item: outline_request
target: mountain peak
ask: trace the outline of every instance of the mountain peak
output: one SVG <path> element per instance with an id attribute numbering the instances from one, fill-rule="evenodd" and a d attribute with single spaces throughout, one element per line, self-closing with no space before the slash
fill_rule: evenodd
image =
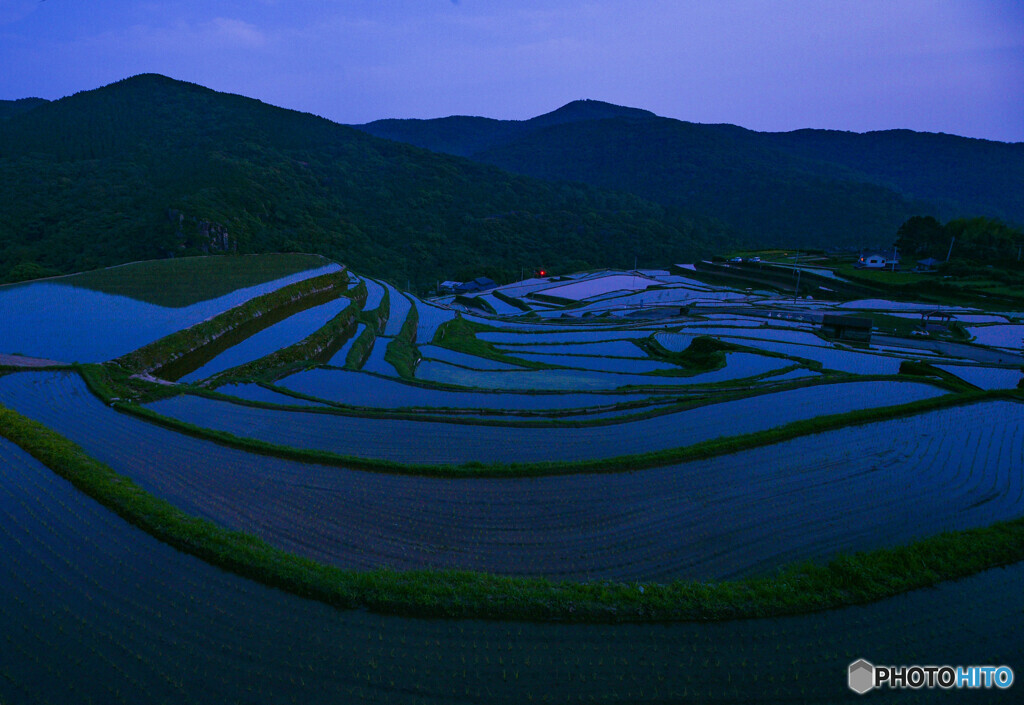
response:
<path id="1" fill-rule="evenodd" d="M 649 119 L 657 116 L 649 111 L 635 108 L 620 106 L 598 100 L 582 99 L 573 101 L 549 113 L 527 120 L 530 124 L 543 126 L 623 117 L 638 119 Z"/>

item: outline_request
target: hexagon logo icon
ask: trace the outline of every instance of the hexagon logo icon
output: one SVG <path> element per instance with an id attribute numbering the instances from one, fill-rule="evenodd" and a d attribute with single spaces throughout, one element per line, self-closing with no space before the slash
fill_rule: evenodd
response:
<path id="1" fill-rule="evenodd" d="M 874 687 L 874 665 L 863 659 L 859 659 L 850 664 L 848 670 L 848 685 L 850 689 L 859 694 L 863 695 Z"/>

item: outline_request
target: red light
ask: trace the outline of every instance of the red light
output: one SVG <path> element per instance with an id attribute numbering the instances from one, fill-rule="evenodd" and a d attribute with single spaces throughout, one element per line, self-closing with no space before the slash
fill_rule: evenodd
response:
<path id="1" fill-rule="evenodd" d="M 539 272 L 539 276 L 544 277 L 542 276 L 546 276 L 546 271 L 544 270 L 540 270 Z"/>

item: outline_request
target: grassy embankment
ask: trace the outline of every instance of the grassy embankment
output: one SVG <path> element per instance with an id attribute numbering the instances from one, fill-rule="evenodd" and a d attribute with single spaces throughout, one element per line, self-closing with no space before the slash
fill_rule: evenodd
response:
<path id="1" fill-rule="evenodd" d="M 228 369 L 211 378 L 210 385 L 215 386 L 231 382 L 254 381 L 267 381 L 277 378 L 297 369 L 315 364 L 313 361 L 331 349 L 337 349 L 353 334 L 361 308 L 360 304 L 354 301 L 319 329 L 301 341 L 243 365 Z"/>
<path id="2" fill-rule="evenodd" d="M 454 302 L 465 306 L 469 308 L 475 308 L 487 314 L 497 315 L 497 312 L 492 304 L 481 295 L 475 296 L 460 295 L 455 295 Z"/>
<path id="3" fill-rule="evenodd" d="M 298 282 L 257 297 L 186 329 L 178 331 L 117 359 L 116 363 L 132 373 L 153 373 L 158 377 L 177 363 L 180 369 L 186 370 L 210 356 L 210 348 L 221 345 L 230 337 L 249 336 L 273 323 L 274 319 L 345 294 L 348 276 L 344 270 Z M 168 377 L 181 376 L 176 371 Z M 187 358 L 196 358 L 191 363 Z"/>
<path id="4" fill-rule="evenodd" d="M 719 583 L 675 581 L 669 583 L 561 582 L 530 578 L 508 578 L 464 571 L 349 571 L 284 552 L 258 538 L 188 515 L 164 500 L 157 499 L 52 430 L 0 406 L 0 433 L 83 491 L 131 523 L 176 548 L 245 577 L 342 608 L 363 608 L 384 613 L 440 617 L 617 622 L 707 620 L 772 616 L 830 609 L 876 600 L 1024 559 L 1024 518 L 983 528 L 942 534 L 902 547 L 843 556 L 823 565 L 804 563 L 792 566 L 771 577 Z"/>
<path id="5" fill-rule="evenodd" d="M 491 292 L 495 298 L 509 305 L 526 312 L 532 312 L 533 310 L 530 306 L 518 298 L 512 297 L 496 289 Z"/>
<path id="6" fill-rule="evenodd" d="M 686 446 L 637 454 L 568 462 L 428 464 L 409 464 L 281 445 L 211 429 L 167 416 L 135 403 L 112 402 L 115 409 L 179 432 L 250 452 L 307 462 L 379 472 L 440 477 L 528 477 L 582 473 L 624 472 L 702 459 L 737 452 L 830 430 L 888 420 L 971 403 L 995 400 L 1024 401 L 1021 393 L 1013 390 L 996 390 L 949 394 L 899 405 L 866 409 L 796 421 L 767 430 L 705 441 Z M 111 385 L 104 381 L 103 367 L 91 365 L 81 367 L 83 377 L 92 392 L 108 403 Z"/>
<path id="7" fill-rule="evenodd" d="M 383 332 L 390 315 L 390 298 L 389 289 L 385 287 L 380 301 L 377 307 L 373 309 L 361 311 L 358 319 L 366 325 L 364 329 L 349 348 L 344 365 L 344 369 L 357 370 L 361 369 L 369 357 L 376 340 L 377 334 Z"/>
<path id="8" fill-rule="evenodd" d="M 294 274 L 328 265 L 331 261 L 319 255 L 299 254 L 270 254 L 266 255 L 228 255 L 197 257 L 181 257 L 132 263 L 72 275 L 59 279 L 60 283 L 131 298 L 166 307 L 181 307 L 228 294 L 239 289 L 255 286 Z"/>
<path id="9" fill-rule="evenodd" d="M 419 318 L 416 306 L 412 304 L 403 325 L 398 334 L 390 341 L 386 350 L 384 360 L 396 368 L 401 377 L 408 379 L 414 377 L 414 370 L 420 356 L 415 344 Z"/>
<path id="10" fill-rule="evenodd" d="M 441 325 L 435 333 L 432 343 L 437 346 L 483 358 L 531 369 L 561 369 L 557 366 L 537 361 L 517 358 L 496 348 L 492 343 L 478 339 L 475 335 L 479 332 L 499 332 L 503 329 L 493 327 L 467 320 L 459 316 Z"/>

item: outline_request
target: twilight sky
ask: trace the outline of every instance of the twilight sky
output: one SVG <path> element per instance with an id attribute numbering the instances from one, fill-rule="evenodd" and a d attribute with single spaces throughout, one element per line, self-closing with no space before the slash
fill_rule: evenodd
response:
<path id="1" fill-rule="evenodd" d="M 519 120 L 550 111 L 576 98 L 590 98 L 648 109 L 665 116 L 697 122 L 738 124 L 756 130 L 779 131 L 810 127 L 861 131 L 902 127 L 1006 141 L 1024 141 L 1024 1 L 1011 0 L 219 0 L 0 0 L 0 100 L 36 96 L 53 99 L 145 72 L 155 72 L 350 124 L 388 117 L 439 117 L 458 113 Z"/>

